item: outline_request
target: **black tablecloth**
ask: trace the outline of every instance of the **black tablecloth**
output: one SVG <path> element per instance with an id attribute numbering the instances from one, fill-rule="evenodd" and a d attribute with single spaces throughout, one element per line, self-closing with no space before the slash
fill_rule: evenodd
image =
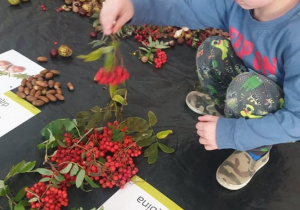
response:
<path id="1" fill-rule="evenodd" d="M 248 186 L 238 191 L 229 191 L 221 187 L 215 179 L 215 173 L 218 167 L 233 150 L 206 151 L 199 143 L 195 130 L 198 115 L 194 113 L 185 105 L 185 97 L 188 92 L 194 89 L 194 85 L 197 78 L 195 67 L 195 50 L 185 45 L 166 50 L 169 61 L 159 70 L 155 69 L 153 65 L 144 64 L 131 54 L 140 45 L 132 38 L 123 39 L 120 46 L 125 65 L 130 73 L 130 78 L 127 83 L 129 105 L 124 110 L 124 117 L 135 116 L 146 118 L 149 110 L 153 111 L 158 117 L 158 122 L 155 127 L 156 131 L 170 129 L 174 132 L 167 141 L 168 145 L 175 148 L 176 152 L 172 154 L 159 153 L 158 161 L 152 165 L 148 165 L 146 159 L 142 157 L 136 158 L 136 164 L 139 169 L 138 175 L 186 210 L 213 209 L 298 209 L 300 205 L 300 172 L 299 168 L 300 158 L 300 147 L 299 143 L 278 145 L 273 147 L 269 163 L 257 173 Z M 0 53 L 14 49 L 35 62 L 38 56 L 48 55 L 50 49 L 54 47 L 54 41 L 72 46 L 73 56 L 69 58 L 50 59 L 47 63 L 40 64 L 47 69 L 58 69 L 61 73 L 57 80 L 65 83 L 69 81 L 75 85 L 75 92 L 65 92 L 65 101 L 48 104 L 40 108 L 42 112 L 27 121 L 2 137 L 0 141 L 0 179 L 3 179 L 13 165 L 23 160 L 28 161 L 37 160 L 37 166 L 42 167 L 43 151 L 37 149 L 37 144 L 43 141 L 40 131 L 48 123 L 59 118 L 74 118 L 77 112 L 89 109 L 96 105 L 103 106 L 109 101 L 109 92 L 101 86 L 94 83 L 93 78 L 98 69 L 104 64 L 102 60 L 86 63 L 76 58 L 77 54 L 88 54 L 92 49 L 88 43 L 92 40 L 89 35 L 93 28 L 91 19 L 83 17 L 71 12 L 59 12 L 55 10 L 64 2 L 59 0 L 45 1 L 32 0 L 19 6 L 11 6 L 4 0 L 0 4 Z M 70 203 L 68 209 L 72 207 L 82 207 L 86 209 L 99 206 L 119 189 L 97 189 L 87 193 L 73 187 L 68 191 Z M 17 176 L 12 179 L 12 190 L 16 190 L 25 185 L 30 186 L 39 179 L 39 175 L 31 174 Z M 0 198 L 0 205 L 5 209 L 9 209 L 6 198 Z M 47 11 L 41 11 L 40 4 L 45 4 Z"/>

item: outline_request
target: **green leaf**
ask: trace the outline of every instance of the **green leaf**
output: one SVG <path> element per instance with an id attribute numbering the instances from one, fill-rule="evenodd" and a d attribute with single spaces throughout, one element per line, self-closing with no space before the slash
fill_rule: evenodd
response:
<path id="1" fill-rule="evenodd" d="M 124 97 L 126 93 L 127 90 L 125 89 L 118 89 L 114 91 L 114 95 L 120 95 Z"/>
<path id="2" fill-rule="evenodd" d="M 114 143 L 115 142 L 119 140 L 121 143 L 122 143 L 124 139 L 124 133 L 123 132 L 119 132 L 119 133 L 113 135 L 112 139 Z"/>
<path id="3" fill-rule="evenodd" d="M 57 139 L 66 131 L 70 131 L 76 127 L 76 126 L 73 121 L 72 121 L 68 119 L 58 119 L 53 121 L 44 127 L 41 131 L 41 135 L 45 137 L 47 139 L 49 139 L 53 133 L 55 139 Z"/>
<path id="4" fill-rule="evenodd" d="M 4 186 L 6 187 L 2 188 L 5 190 L 5 194 L 11 194 L 11 191 L 9 186 L 7 185 Z"/>
<path id="5" fill-rule="evenodd" d="M 52 178 L 48 177 L 45 177 L 41 179 L 40 178 L 39 182 L 47 182 Z"/>
<path id="6" fill-rule="evenodd" d="M 67 166 L 60 171 L 61 174 L 65 174 L 69 172 L 72 167 L 72 163 L 69 163 Z"/>
<path id="7" fill-rule="evenodd" d="M 25 207 L 21 204 L 17 204 L 14 208 L 14 210 L 25 210 Z"/>
<path id="8" fill-rule="evenodd" d="M 106 124 L 112 117 L 111 111 L 108 109 L 107 109 L 104 114 L 103 118 L 103 122 L 101 123 Z"/>
<path id="9" fill-rule="evenodd" d="M 118 87 L 117 85 L 109 85 L 109 92 L 112 99 L 114 95 L 115 90 L 116 91 Z"/>
<path id="10" fill-rule="evenodd" d="M 43 175 L 45 175 L 49 176 L 53 175 L 53 171 L 49 170 L 50 169 L 41 168 L 37 168 L 35 171 Z"/>
<path id="11" fill-rule="evenodd" d="M 68 147 L 67 146 L 65 143 L 58 139 L 56 139 L 57 144 L 62 147 L 64 148 Z"/>
<path id="12" fill-rule="evenodd" d="M 10 171 L 4 180 L 5 182 L 9 176 L 10 177 L 11 177 L 18 173 L 19 173 L 20 169 L 24 166 L 26 162 L 24 160 L 20 162 L 16 165 L 14 167 L 13 165 Z"/>
<path id="13" fill-rule="evenodd" d="M 14 202 L 18 202 L 24 197 L 26 193 L 24 189 L 26 188 L 24 187 L 20 189 L 17 194 L 13 199 Z"/>
<path id="14" fill-rule="evenodd" d="M 159 139 L 165 139 L 168 135 L 173 133 L 172 130 L 164 130 L 166 131 L 161 131 L 156 134 L 156 137 Z"/>
<path id="15" fill-rule="evenodd" d="M 140 47 L 138 48 L 148 53 L 150 50 L 146 48 L 142 47 Z"/>
<path id="16" fill-rule="evenodd" d="M 33 202 L 38 201 L 38 198 L 36 197 L 31 198 L 28 202 L 30 203 Z"/>
<path id="17" fill-rule="evenodd" d="M 153 136 L 149 137 L 149 138 L 138 141 L 137 140 L 137 145 L 143 147 L 145 147 L 151 145 L 155 140 L 156 139 L 155 136 Z"/>
<path id="18" fill-rule="evenodd" d="M 31 161 L 33 162 L 28 162 L 23 165 L 19 172 L 21 173 L 25 173 L 32 170 L 35 166 L 36 162 L 37 161 Z"/>
<path id="19" fill-rule="evenodd" d="M 104 206 L 101 206 L 100 209 L 97 210 L 104 210 Z"/>
<path id="20" fill-rule="evenodd" d="M 0 180 L 0 189 L 4 188 L 5 184 L 4 180 Z"/>
<path id="21" fill-rule="evenodd" d="M 122 127 L 126 126 L 127 128 L 128 133 L 139 132 L 143 132 L 149 129 L 149 125 L 147 121 L 142 118 L 138 117 L 130 117 L 128 118 L 127 118 L 121 123 Z"/>
<path id="22" fill-rule="evenodd" d="M 85 170 L 81 169 L 77 175 L 76 178 L 76 186 L 78 189 L 81 185 L 82 186 L 85 175 Z"/>
<path id="23" fill-rule="evenodd" d="M 102 109 L 98 106 L 94 106 L 94 107 L 89 110 L 93 112 L 94 112 L 94 113 L 102 111 L 100 110 Z"/>
<path id="24" fill-rule="evenodd" d="M 152 40 L 152 36 L 149 35 L 148 40 L 149 44 L 153 44 Z"/>
<path id="25" fill-rule="evenodd" d="M 93 21 L 93 24 L 92 24 L 94 28 L 99 25 L 99 19 L 97 19 Z M 96 14 L 98 13 L 93 13 Z"/>
<path id="26" fill-rule="evenodd" d="M 57 181 L 61 182 L 65 180 L 64 176 L 60 174 L 56 174 L 58 175 L 54 175 L 54 177 Z"/>
<path id="27" fill-rule="evenodd" d="M 114 54 L 112 53 L 107 53 L 105 57 L 104 66 L 107 71 L 111 70 L 112 67 L 114 62 Z"/>
<path id="28" fill-rule="evenodd" d="M 158 157 L 158 145 L 159 144 L 155 143 L 153 144 L 146 149 L 144 153 L 144 157 L 148 157 L 148 160 L 147 160 L 149 164 L 152 164 L 156 162 Z"/>
<path id="29" fill-rule="evenodd" d="M 86 126 L 86 129 L 89 130 L 97 126 L 97 125 L 100 121 L 102 113 L 100 112 L 96 112 L 98 113 L 94 113 L 89 121 Z"/>
<path id="30" fill-rule="evenodd" d="M 0 189 L 0 196 L 5 196 L 5 190 L 4 189 Z"/>
<path id="31" fill-rule="evenodd" d="M 24 206 L 30 206 L 29 202 L 27 201 L 29 200 L 22 200 L 18 202 L 20 203 L 19 204 L 23 205 Z"/>
<path id="32" fill-rule="evenodd" d="M 102 47 L 100 48 L 99 48 L 86 55 L 81 55 L 77 56 L 77 58 L 82 59 L 86 62 L 88 62 L 95 61 L 101 58 L 103 54 L 107 47 Z"/>
<path id="33" fill-rule="evenodd" d="M 174 148 L 169 147 L 164 144 L 160 143 L 159 144 L 158 143 L 159 147 L 163 152 L 168 153 L 169 153 L 169 154 L 174 152 L 175 151 Z"/>
<path id="34" fill-rule="evenodd" d="M 138 141 L 148 138 L 153 135 L 153 129 L 151 127 L 147 130 L 142 132 L 136 133 L 136 134 L 132 136 L 132 139 L 137 142 Z"/>
<path id="35" fill-rule="evenodd" d="M 124 105 L 127 105 L 127 103 L 124 98 L 120 95 L 117 95 L 113 96 L 112 100 Z"/>
<path id="36" fill-rule="evenodd" d="M 148 117 L 150 126 L 154 126 L 157 122 L 157 118 L 155 114 L 151 111 L 148 112 Z"/>
<path id="37" fill-rule="evenodd" d="M 13 210 L 13 204 L 11 200 L 8 200 L 9 205 L 10 209 L 11 210 Z"/>
<path id="38" fill-rule="evenodd" d="M 94 18 L 98 19 L 99 17 L 99 13 L 95 12 L 90 18 Z"/>
<path id="39" fill-rule="evenodd" d="M 70 174 L 70 176 L 72 176 L 76 175 L 79 169 L 78 165 L 76 163 L 72 168 Z"/>
<path id="40" fill-rule="evenodd" d="M 157 45 L 153 47 L 160 49 L 164 49 L 171 48 L 169 46 L 161 45 Z"/>
<path id="41" fill-rule="evenodd" d="M 92 188 L 98 188 L 99 186 L 92 181 L 89 177 L 85 175 L 84 179 L 85 179 Z"/>

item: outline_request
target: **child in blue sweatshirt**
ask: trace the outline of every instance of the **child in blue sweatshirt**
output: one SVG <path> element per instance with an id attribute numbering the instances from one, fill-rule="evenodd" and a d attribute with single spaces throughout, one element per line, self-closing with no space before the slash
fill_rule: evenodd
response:
<path id="1" fill-rule="evenodd" d="M 271 146 L 276 144 L 296 141 L 300 139 L 300 35 L 300 7 L 299 0 L 163 0 L 106 0 L 101 11 L 100 20 L 105 35 L 115 34 L 126 22 L 137 25 L 148 24 L 152 25 L 183 26 L 193 29 L 200 29 L 209 27 L 217 28 L 229 33 L 230 40 L 219 36 L 207 38 L 199 47 L 196 56 L 197 73 L 201 84 L 205 91 L 215 103 L 217 109 L 224 113 L 225 117 L 211 115 L 202 113 L 203 110 L 200 103 L 203 93 L 194 92 L 187 95 L 187 104 L 196 112 L 204 115 L 199 117 L 196 126 L 200 144 L 204 145 L 206 150 L 229 148 L 237 150 L 225 160 L 218 169 L 216 175 L 218 182 L 227 189 L 236 190 L 246 186 L 256 172 L 268 162 Z"/>

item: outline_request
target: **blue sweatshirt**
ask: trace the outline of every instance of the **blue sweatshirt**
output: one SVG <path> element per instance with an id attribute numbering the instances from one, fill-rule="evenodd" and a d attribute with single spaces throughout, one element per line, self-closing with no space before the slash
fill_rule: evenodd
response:
<path id="1" fill-rule="evenodd" d="M 290 142 L 300 140 L 300 26 L 300 3 L 284 15 L 274 20 L 263 22 L 259 22 L 252 17 L 249 10 L 244 10 L 232 0 L 133 0 L 135 14 L 130 23 L 139 25 L 144 24 L 174 26 L 184 26 L 194 29 L 199 29 L 207 27 L 219 28 L 224 31 L 229 32 L 232 44 L 236 53 L 243 61 L 245 65 L 249 68 L 274 80 L 277 84 L 283 88 L 285 104 L 283 108 L 274 113 L 265 116 L 259 119 L 249 119 L 241 118 L 237 119 L 229 118 L 219 118 L 216 131 L 217 143 L 219 149 L 226 148 L 231 148 L 244 151 L 262 146 Z"/>

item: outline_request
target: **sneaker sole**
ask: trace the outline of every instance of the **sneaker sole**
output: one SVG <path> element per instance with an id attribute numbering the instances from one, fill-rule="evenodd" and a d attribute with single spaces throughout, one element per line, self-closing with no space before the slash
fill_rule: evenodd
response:
<path id="1" fill-rule="evenodd" d="M 187 105 L 190 109 L 196 113 L 200 114 L 201 115 L 208 115 L 221 116 L 217 110 L 215 110 L 213 102 L 207 103 L 208 100 L 211 100 L 209 96 L 207 94 L 203 94 L 203 96 L 207 97 L 209 97 L 209 99 L 206 99 L 203 97 L 203 100 L 206 101 L 207 104 L 203 104 L 203 111 L 200 110 L 198 106 L 198 108 L 194 106 L 191 103 L 193 102 L 189 101 L 190 96 L 194 94 L 198 94 L 199 96 L 199 92 L 195 91 L 191 91 L 186 97 L 186 101 L 185 99 Z M 210 107 L 210 110 L 207 110 L 207 107 Z M 211 111 L 211 113 L 208 112 Z"/>
<path id="2" fill-rule="evenodd" d="M 249 183 L 256 173 L 257 172 L 267 163 L 268 163 L 269 159 L 269 156 L 266 161 L 258 168 L 253 176 L 246 182 L 240 185 L 233 185 L 229 184 L 224 181 L 222 180 L 224 179 L 219 179 L 217 174 L 219 173 L 216 173 L 216 178 L 219 184 L 225 188 L 231 190 L 238 190 L 244 187 Z"/>

